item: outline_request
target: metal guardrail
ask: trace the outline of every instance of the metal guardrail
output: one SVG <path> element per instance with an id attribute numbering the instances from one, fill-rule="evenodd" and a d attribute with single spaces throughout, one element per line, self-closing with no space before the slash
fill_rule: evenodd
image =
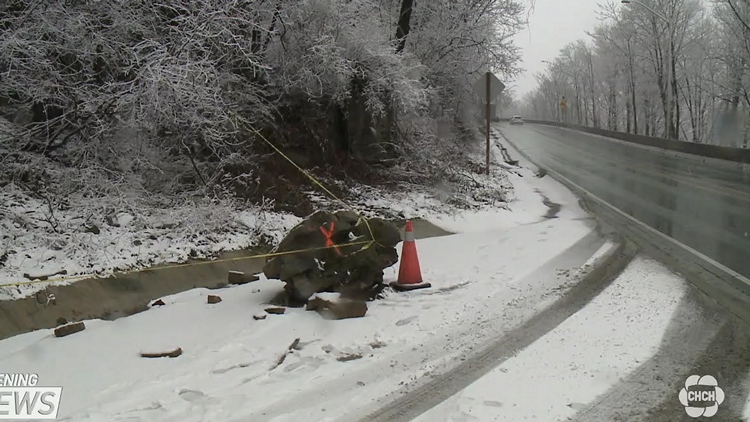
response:
<path id="1" fill-rule="evenodd" d="M 709 158 L 713 158 L 746 164 L 750 164 L 750 149 L 705 144 L 632 134 L 623 132 L 607 130 L 573 124 L 532 119 L 524 119 L 525 123 L 538 124 L 560 127 L 603 136 L 637 144 L 665 149 Z M 510 119 L 504 118 L 500 121 L 509 121 Z"/>

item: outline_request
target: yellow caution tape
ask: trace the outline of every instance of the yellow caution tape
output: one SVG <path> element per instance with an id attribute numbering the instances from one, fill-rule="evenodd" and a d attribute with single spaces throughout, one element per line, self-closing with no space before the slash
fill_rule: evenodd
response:
<path id="1" fill-rule="evenodd" d="M 266 258 L 330 249 L 361 245 L 368 245 L 374 242 L 371 240 L 364 241 L 352 242 L 321 247 L 281 252 L 274 252 L 241 257 L 202 261 L 198 262 L 179 264 L 175 264 L 143 269 L 137 269 L 117 272 L 112 275 L 127 275 L 141 272 L 156 271 L 175 268 L 200 266 L 217 263 Z M 102 278 L 108 277 L 99 277 L 95 275 L 89 274 L 87 275 L 81 275 L 65 277 L 51 277 L 43 280 L 39 279 L 9 284 L 0 285 L 0 287 L 9 286 L 17 286 L 47 283 L 67 282 L 85 279 Z"/>
<path id="2" fill-rule="evenodd" d="M 354 208 L 336 196 L 311 174 L 299 166 L 278 148 L 242 117 L 235 115 L 235 119 L 248 129 L 259 137 L 276 151 L 281 156 L 289 162 L 302 173 L 331 197 L 352 211 L 356 211 Z M 375 238 L 375 237 L 367 219 L 361 216 L 360 215 L 358 222 L 363 220 L 366 225 L 373 242 L 381 246 L 382 246 Z"/>

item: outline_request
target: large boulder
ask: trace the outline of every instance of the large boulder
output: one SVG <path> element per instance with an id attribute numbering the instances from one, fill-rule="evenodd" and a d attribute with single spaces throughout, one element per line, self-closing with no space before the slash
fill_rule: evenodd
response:
<path id="1" fill-rule="evenodd" d="M 291 230 L 274 251 L 274 253 L 291 253 L 274 256 L 268 259 L 263 269 L 265 276 L 270 279 L 278 279 L 286 283 L 285 288 L 292 302 L 303 304 L 314 294 L 320 292 L 340 292 L 347 296 L 364 296 L 372 299 L 383 287 L 383 269 L 393 265 L 399 260 L 395 246 L 401 241 L 401 234 L 397 227 L 391 223 L 378 218 L 364 220 L 356 213 L 349 211 L 339 211 L 335 213 L 319 211 L 311 215 Z M 338 246 L 349 243 L 358 243 L 354 245 Z M 332 244 L 336 246 L 328 248 Z"/>

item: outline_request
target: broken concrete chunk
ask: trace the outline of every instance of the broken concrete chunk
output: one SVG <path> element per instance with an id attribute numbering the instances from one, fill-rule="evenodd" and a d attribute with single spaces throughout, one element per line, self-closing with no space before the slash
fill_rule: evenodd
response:
<path id="1" fill-rule="evenodd" d="M 244 277 L 244 273 L 243 272 L 235 271 L 229 271 L 228 273 L 228 277 L 227 279 L 229 284 L 241 284 Z"/>
<path id="2" fill-rule="evenodd" d="M 269 314 L 273 314 L 280 315 L 285 313 L 286 308 L 282 307 L 269 307 L 264 310 Z"/>
<path id="3" fill-rule="evenodd" d="M 174 358 L 179 356 L 183 353 L 181 348 L 178 348 L 174 350 L 169 352 L 151 353 L 141 353 L 141 357 L 146 358 L 158 358 L 165 357 Z"/>
<path id="4" fill-rule="evenodd" d="M 82 322 L 77 322 L 70 324 L 61 326 L 56 328 L 54 332 L 56 337 L 62 337 L 79 332 L 85 330 L 85 324 Z"/>
<path id="5" fill-rule="evenodd" d="M 216 304 L 221 302 L 222 300 L 219 296 L 215 295 L 208 295 L 207 298 L 207 303 L 210 304 Z"/>
<path id="6" fill-rule="evenodd" d="M 164 300 L 159 299 L 154 302 L 153 302 L 151 306 L 164 306 L 165 304 L 166 303 L 162 301 Z"/>
<path id="7" fill-rule="evenodd" d="M 383 342 L 379 341 L 375 341 L 370 343 L 370 347 L 373 349 L 378 349 L 384 347 L 385 345 Z"/>
<path id="8" fill-rule="evenodd" d="M 341 362 L 345 362 L 360 359 L 362 358 L 362 355 L 358 353 L 349 353 L 351 354 L 347 354 L 337 357 L 337 360 Z"/>
<path id="9" fill-rule="evenodd" d="M 340 319 L 357 318 L 365 316 L 368 309 L 367 303 L 361 300 L 339 299 L 334 301 L 315 295 L 307 302 L 307 310 L 316 310 L 323 316 L 329 319 Z"/>
<path id="10" fill-rule="evenodd" d="M 252 282 L 258 281 L 261 278 L 257 275 L 253 274 L 246 274 L 242 272 L 238 271 L 228 271 L 228 283 L 232 285 L 243 285 Z"/>
<path id="11" fill-rule="evenodd" d="M 266 319 L 268 314 L 264 313 L 260 313 L 253 315 L 253 317 L 256 320 L 262 320 Z"/>

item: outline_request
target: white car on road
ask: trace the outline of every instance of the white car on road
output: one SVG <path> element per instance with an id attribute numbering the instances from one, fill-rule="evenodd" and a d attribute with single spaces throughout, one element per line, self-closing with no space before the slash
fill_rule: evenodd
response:
<path id="1" fill-rule="evenodd" d="M 524 122 L 521 116 L 513 116 L 510 120 L 510 124 L 513 125 L 519 124 L 523 126 Z"/>

